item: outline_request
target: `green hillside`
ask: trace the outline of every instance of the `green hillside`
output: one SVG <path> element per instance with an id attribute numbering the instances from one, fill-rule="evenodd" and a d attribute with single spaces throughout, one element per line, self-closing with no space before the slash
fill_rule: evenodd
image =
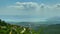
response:
<path id="1" fill-rule="evenodd" d="M 22 26 L 13 25 L 9 24 L 4 21 L 1 21 L 0 19 L 0 34 L 31 34 L 30 29 L 32 32 L 31 28 Z"/>

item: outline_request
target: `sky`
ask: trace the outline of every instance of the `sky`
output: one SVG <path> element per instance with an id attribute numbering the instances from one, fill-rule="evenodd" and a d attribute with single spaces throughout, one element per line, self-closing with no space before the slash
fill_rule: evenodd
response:
<path id="1" fill-rule="evenodd" d="M 6 21 L 24 21 L 33 22 L 42 21 L 46 21 L 46 19 L 57 16 L 60 17 L 60 0 L 0 0 L 0 19 L 2 19 Z"/>

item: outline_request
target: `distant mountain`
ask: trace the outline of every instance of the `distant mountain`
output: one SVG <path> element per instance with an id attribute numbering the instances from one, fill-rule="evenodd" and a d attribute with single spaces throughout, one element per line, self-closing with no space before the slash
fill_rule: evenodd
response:
<path id="1" fill-rule="evenodd" d="M 22 26 L 29 27 L 37 31 L 39 30 L 40 26 L 41 26 L 45 27 L 49 25 L 43 23 L 46 23 L 44 22 L 19 22 L 14 25 L 17 25 Z"/>
<path id="2" fill-rule="evenodd" d="M 45 23 L 50 24 L 60 24 L 60 17 L 54 17 L 47 19 L 47 22 Z"/>
<path id="3" fill-rule="evenodd" d="M 53 17 L 48 19 L 48 21 L 60 21 L 60 17 L 56 16 L 58 17 Z"/>

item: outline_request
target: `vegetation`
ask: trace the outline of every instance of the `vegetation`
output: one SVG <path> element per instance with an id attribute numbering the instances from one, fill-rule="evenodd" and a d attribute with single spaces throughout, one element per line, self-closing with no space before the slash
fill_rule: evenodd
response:
<path id="1" fill-rule="evenodd" d="M 39 30 L 37 31 L 34 30 L 34 29 L 27 27 L 15 25 L 10 25 L 12 24 L 6 23 L 4 20 L 3 22 L 0 18 L 0 34 L 60 34 L 60 24 L 56 24 L 45 26 L 40 26 Z"/>
<path id="2" fill-rule="evenodd" d="M 1 21 L 1 18 L 0 21 L 0 34 L 30 34 L 29 30 L 30 32 L 30 28 L 22 26 L 13 25 L 9 24 L 4 21 Z"/>

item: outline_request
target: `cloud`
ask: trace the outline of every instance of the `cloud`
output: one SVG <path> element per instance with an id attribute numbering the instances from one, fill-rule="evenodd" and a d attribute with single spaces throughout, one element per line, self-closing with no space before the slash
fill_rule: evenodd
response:
<path id="1" fill-rule="evenodd" d="M 43 3 L 31 2 L 16 2 L 15 5 L 8 6 L 9 8 L 13 8 L 23 10 L 34 10 L 38 11 L 43 8 L 46 9 L 46 8 L 51 9 L 53 9 L 57 7 L 58 9 L 60 6 L 60 4 L 51 5 L 47 5 Z"/>
<path id="2" fill-rule="evenodd" d="M 55 7 L 55 8 L 59 8 L 60 10 L 60 4 L 56 4 Z"/>
<path id="3" fill-rule="evenodd" d="M 9 6 L 9 8 L 21 9 L 21 10 L 26 8 L 23 6 Z"/>
<path id="4" fill-rule="evenodd" d="M 8 11 L 6 11 L 7 10 L 7 9 L 5 10 L 6 12 L 7 14 L 7 16 L 10 12 L 12 16 L 12 14 L 14 15 L 18 14 L 16 15 L 27 15 L 28 17 L 28 15 L 33 17 L 33 16 L 37 17 L 35 16 L 40 17 L 46 17 L 57 16 L 58 14 L 60 14 L 59 11 L 60 11 L 60 7 L 59 9 L 60 6 L 60 4 L 51 5 L 47 5 L 43 3 L 31 2 L 16 2 L 15 5 L 12 5 L 8 6 L 8 7 Z M 57 8 L 58 8 L 59 8 L 58 10 Z M 1 12 L 1 14 L 2 14 L 2 13 Z"/>
<path id="5" fill-rule="evenodd" d="M 9 6 L 9 8 L 13 8 L 22 9 L 35 9 L 40 6 L 39 5 L 39 4 L 35 2 L 17 2 L 15 3 L 16 5 Z"/>

